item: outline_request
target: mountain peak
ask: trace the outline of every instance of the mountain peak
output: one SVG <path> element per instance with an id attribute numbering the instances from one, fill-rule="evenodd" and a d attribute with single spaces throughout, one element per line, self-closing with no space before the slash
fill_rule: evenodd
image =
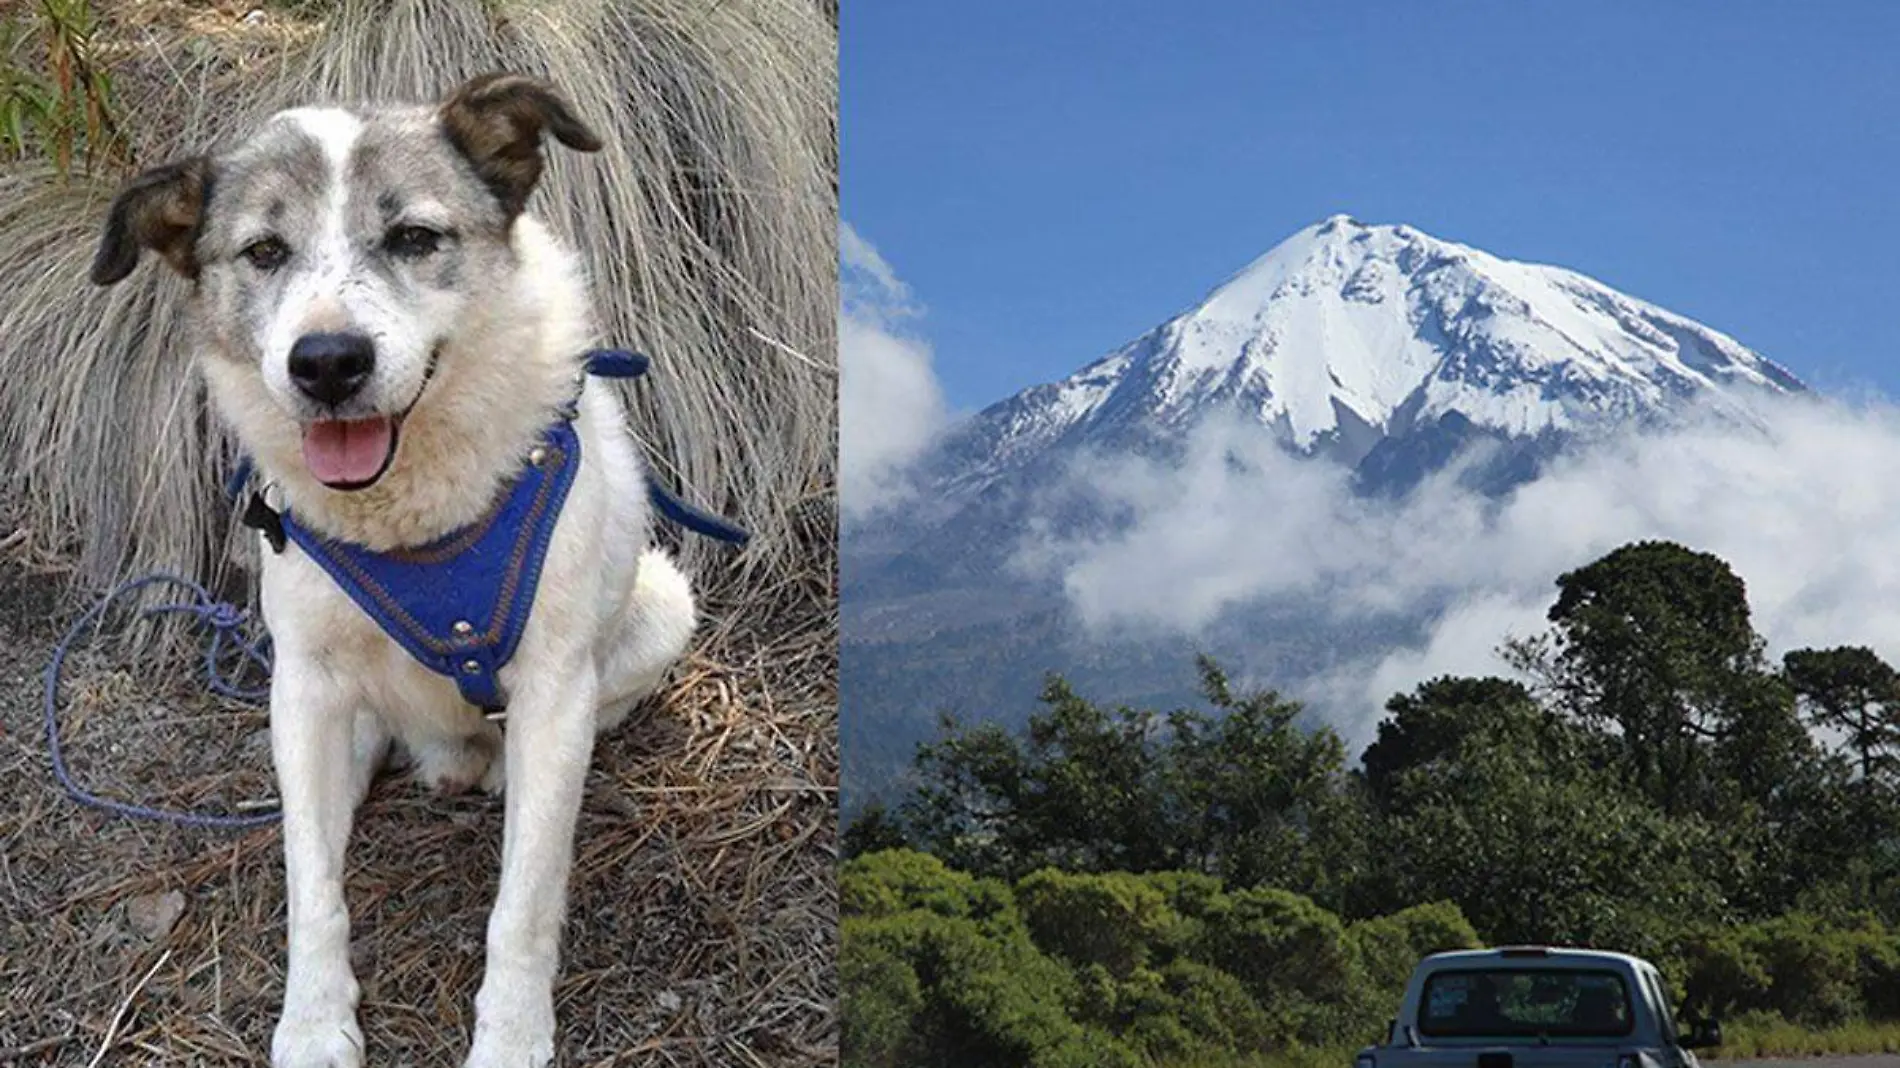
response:
<path id="1" fill-rule="evenodd" d="M 1791 374 L 1726 335 L 1567 269 L 1508 260 L 1401 225 L 1371 225 L 1338 213 L 1297 232 L 1223 282 L 1198 304 L 1061 382 L 1032 388 L 978 415 L 971 445 L 991 456 L 980 467 L 996 473 L 1058 441 L 1145 439 L 1178 431 L 1219 410 L 1254 419 L 1298 451 L 1323 452 L 1355 465 L 1382 442 L 1449 418 L 1496 437 L 1519 438 L 1590 431 L 1672 412 L 1692 400 L 1746 408 L 1753 394 L 1798 392 L 1804 388 Z"/>

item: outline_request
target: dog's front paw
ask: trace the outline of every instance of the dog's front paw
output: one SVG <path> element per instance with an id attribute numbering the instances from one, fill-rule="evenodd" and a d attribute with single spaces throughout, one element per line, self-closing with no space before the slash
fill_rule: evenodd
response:
<path id="1" fill-rule="evenodd" d="M 362 1068 L 364 1046 L 363 1036 L 351 1013 L 339 1015 L 286 1016 L 277 1024 L 272 1043 L 272 1068 Z"/>
<path id="2" fill-rule="evenodd" d="M 472 1048 L 463 1068 L 543 1068 L 552 1061 L 554 1050 L 554 1019 L 551 998 L 536 998 L 529 996 L 513 1002 L 477 997 L 477 1021 Z"/>

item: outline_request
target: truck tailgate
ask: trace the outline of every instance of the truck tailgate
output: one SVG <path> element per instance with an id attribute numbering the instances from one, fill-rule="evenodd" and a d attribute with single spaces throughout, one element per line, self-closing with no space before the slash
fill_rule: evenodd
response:
<path id="1" fill-rule="evenodd" d="M 1472 1044 L 1425 1046 L 1396 1049 L 1388 1048 L 1377 1050 L 1379 1068 L 1615 1068 L 1620 1047 L 1613 1045 L 1560 1045 L 1541 1046 L 1533 1042 L 1486 1045 Z"/>

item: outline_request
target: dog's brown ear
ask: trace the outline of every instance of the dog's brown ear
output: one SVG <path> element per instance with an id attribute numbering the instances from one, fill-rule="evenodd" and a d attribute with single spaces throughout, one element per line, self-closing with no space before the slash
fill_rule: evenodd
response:
<path id="1" fill-rule="evenodd" d="M 147 170 L 127 183 L 114 198 L 89 276 L 95 284 L 110 285 L 127 277 L 135 267 L 142 247 L 157 251 L 178 273 L 195 280 L 200 270 L 194 251 L 212 181 L 209 157 L 199 156 Z"/>
<path id="2" fill-rule="evenodd" d="M 461 86 L 441 106 L 441 121 L 449 139 L 472 163 L 476 172 L 501 202 L 511 220 L 521 212 L 543 169 L 542 138 L 544 131 L 569 148 L 590 153 L 599 149 L 602 143 L 549 84 L 524 76 L 500 73 L 481 76 Z"/>

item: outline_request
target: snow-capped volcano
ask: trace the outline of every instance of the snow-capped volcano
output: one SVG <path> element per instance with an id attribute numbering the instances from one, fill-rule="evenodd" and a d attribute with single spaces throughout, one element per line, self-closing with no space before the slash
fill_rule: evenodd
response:
<path id="1" fill-rule="evenodd" d="M 1031 388 L 985 410 L 962 429 L 950 451 L 958 460 L 941 473 L 958 485 L 981 484 L 1060 443 L 1087 440 L 1120 444 L 1176 432 L 1217 410 L 1244 414 L 1271 428 L 1288 446 L 1358 464 L 1384 442 L 1434 428 L 1450 416 L 1461 429 L 1505 439 L 1563 436 L 1621 425 L 1675 410 L 1688 398 L 1743 410 L 1754 396 L 1803 390 L 1794 376 L 1726 335 L 1566 269 L 1510 261 L 1403 226 L 1371 226 L 1341 214 L 1299 232 L 1222 284 L 1196 306 L 1060 382 Z"/>
<path id="2" fill-rule="evenodd" d="M 1079 624 L 1060 569 L 1026 570 L 1021 548 L 1053 536 L 1083 544 L 1128 520 L 1112 496 L 1098 508 L 1087 481 L 1104 467 L 1076 461 L 1089 454 L 1141 453 L 1158 473 L 1191 453 L 1190 430 L 1209 418 L 1251 420 L 1293 450 L 1351 465 L 1350 493 L 1402 494 L 1464 455 L 1447 490 L 1500 496 L 1539 477 L 1549 459 L 1709 405 L 1749 424 L 1766 399 L 1806 391 L 1793 376 L 1726 335 L 1571 271 L 1513 262 L 1401 226 L 1368 226 L 1340 215 L 1299 232 L 1216 288 L 1205 300 L 1069 377 L 1007 397 L 958 425 L 920 462 L 910 502 L 844 532 L 842 683 L 847 783 L 885 778 L 904 766 L 942 708 L 1019 722 L 1046 671 L 1121 699 L 1167 707 L 1194 686 L 1188 666 L 1197 651 L 1235 658 L 1290 686 L 1326 666 L 1419 638 L 1416 619 L 1353 618 L 1345 623 L 1303 601 L 1267 602 L 1194 639 L 1106 637 Z M 1270 496 L 1276 487 L 1263 482 L 1247 490 Z M 1289 494 L 1289 509 L 1313 503 Z"/>

